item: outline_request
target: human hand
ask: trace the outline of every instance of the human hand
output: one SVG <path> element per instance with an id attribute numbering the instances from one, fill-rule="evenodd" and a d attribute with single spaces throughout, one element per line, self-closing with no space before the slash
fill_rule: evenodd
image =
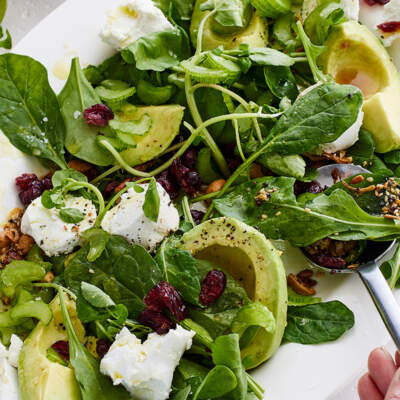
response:
<path id="1" fill-rule="evenodd" d="M 361 400 L 400 400 L 400 356 L 399 351 L 395 353 L 395 361 L 386 350 L 382 348 L 377 348 L 371 352 L 368 361 L 368 373 L 367 373 L 361 377 L 358 383 L 358 392 Z"/>

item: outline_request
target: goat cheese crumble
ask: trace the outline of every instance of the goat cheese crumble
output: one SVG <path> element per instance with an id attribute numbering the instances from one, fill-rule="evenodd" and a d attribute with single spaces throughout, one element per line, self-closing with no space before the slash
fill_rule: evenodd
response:
<path id="1" fill-rule="evenodd" d="M 15 400 L 20 400 L 20 395 L 18 383 L 17 369 L 18 365 L 19 354 L 22 347 L 23 343 L 19 337 L 13 334 L 11 338 L 11 342 L 9 350 L 6 349 L 0 341 L 0 399 Z"/>
<path id="2" fill-rule="evenodd" d="M 135 192 L 134 188 L 130 188 L 127 192 L 122 195 L 120 203 L 107 212 L 104 217 L 101 224 L 102 229 L 108 233 L 122 236 L 128 240 L 131 244 L 139 244 L 151 251 L 168 235 L 179 228 L 179 215 L 168 194 L 161 185 L 157 182 L 157 189 L 160 199 L 160 204 L 159 215 L 156 223 L 145 216 L 142 208 L 145 199 L 145 195 L 148 188 L 148 184 L 139 185 L 145 189 L 142 193 Z"/>
<path id="3" fill-rule="evenodd" d="M 107 18 L 107 23 L 100 34 L 102 40 L 118 50 L 128 46 L 140 38 L 149 34 L 166 30 L 173 29 L 172 25 L 164 15 L 161 10 L 156 7 L 152 0 L 129 0 L 124 2 L 115 9 L 109 12 Z"/>
<path id="4" fill-rule="evenodd" d="M 29 235 L 33 238 L 38 246 L 44 251 L 47 256 L 55 256 L 57 255 L 71 253 L 75 247 L 79 244 L 79 237 L 80 233 L 94 226 L 97 215 L 96 209 L 94 205 L 90 200 L 80 197 L 67 196 L 64 201 L 65 203 L 65 208 L 73 208 L 77 209 L 83 213 L 84 219 L 78 223 L 65 223 L 59 216 L 59 210 L 55 208 L 49 210 L 43 206 L 40 197 L 36 199 L 29 205 L 24 214 L 21 223 L 21 229 L 22 233 Z"/>
<path id="5" fill-rule="evenodd" d="M 100 371 L 104 374 L 110 376 L 113 381 L 114 385 L 122 384 L 137 400 L 165 400 L 169 397 L 174 371 L 178 364 L 184 352 L 190 349 L 195 332 L 186 330 L 178 325 L 176 329 L 169 331 L 166 335 L 161 335 L 154 333 L 149 334 L 147 340 L 143 343 L 125 327 L 121 331 L 107 353 L 102 360 L 100 366 Z"/>

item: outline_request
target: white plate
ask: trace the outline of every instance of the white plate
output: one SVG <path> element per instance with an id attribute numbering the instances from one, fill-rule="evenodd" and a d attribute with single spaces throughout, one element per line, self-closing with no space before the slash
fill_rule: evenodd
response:
<path id="1" fill-rule="evenodd" d="M 318 286 L 318 294 L 325 300 L 340 299 L 355 313 L 356 319 L 355 327 L 336 342 L 313 346 L 306 346 L 295 344 L 284 344 L 273 358 L 266 364 L 254 371 L 255 378 L 266 388 L 266 399 L 275 400 L 291 400 L 296 399 L 319 400 L 328 399 L 351 379 L 355 379 L 361 369 L 365 366 L 369 351 L 376 347 L 386 344 L 389 337 L 370 298 L 357 276 L 326 276 L 320 279 Z M 99 63 L 112 53 L 111 49 L 101 42 L 97 34 L 105 21 L 105 12 L 116 3 L 110 0 L 68 0 L 39 24 L 15 47 L 14 52 L 29 55 L 40 61 L 48 68 L 50 82 L 57 93 L 65 83 L 56 77 L 52 71 L 57 63 L 58 75 L 66 60 L 78 54 L 83 65 Z M 7 209 L 17 204 L 16 194 L 13 188 L 13 180 L 19 173 L 32 171 L 32 161 L 25 158 L 21 159 L 17 151 L 12 157 L 8 154 L 10 150 L 2 151 L 0 158 L 1 177 L 0 198 L 4 198 L 3 193 L 7 193 L 6 202 L 0 205 L 0 220 L 4 220 Z M 307 267 L 307 263 L 302 255 L 295 249 L 284 251 L 283 260 L 288 271 L 299 270 Z M 3 171 L 8 171 L 6 176 Z"/>

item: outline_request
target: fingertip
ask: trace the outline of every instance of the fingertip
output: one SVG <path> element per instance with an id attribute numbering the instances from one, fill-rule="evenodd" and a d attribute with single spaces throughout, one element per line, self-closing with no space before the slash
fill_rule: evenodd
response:
<path id="1" fill-rule="evenodd" d="M 371 377 L 368 373 L 366 373 L 359 379 L 358 386 L 358 392 L 360 399 L 361 400 L 383 400 L 383 396 L 382 395 L 379 391 L 377 387 Z"/>
<path id="2" fill-rule="evenodd" d="M 377 348 L 371 352 L 368 361 L 368 366 L 369 374 L 372 379 L 381 393 L 386 393 L 387 390 L 396 371 L 396 367 L 392 357 L 384 348 Z"/>

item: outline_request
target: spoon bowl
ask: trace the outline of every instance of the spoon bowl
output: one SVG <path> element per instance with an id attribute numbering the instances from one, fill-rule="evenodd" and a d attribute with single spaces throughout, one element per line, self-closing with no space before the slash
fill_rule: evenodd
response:
<path id="1" fill-rule="evenodd" d="M 360 265 L 355 268 L 345 268 L 339 269 L 324 267 L 317 264 L 311 260 L 306 252 L 302 249 L 303 253 L 313 267 L 331 274 L 356 273 L 359 275 L 370 294 L 383 321 L 386 327 L 397 347 L 400 351 L 400 308 L 379 268 L 380 265 L 384 259 L 397 246 L 396 240 L 384 242 L 374 241 L 368 241 L 366 248 L 360 256 L 358 260 Z M 337 176 L 339 174 L 341 180 L 356 175 L 363 173 L 371 172 L 359 166 L 351 164 L 332 164 L 318 168 L 318 173 L 317 182 L 323 187 L 329 187 L 336 183 L 333 175 Z"/>

